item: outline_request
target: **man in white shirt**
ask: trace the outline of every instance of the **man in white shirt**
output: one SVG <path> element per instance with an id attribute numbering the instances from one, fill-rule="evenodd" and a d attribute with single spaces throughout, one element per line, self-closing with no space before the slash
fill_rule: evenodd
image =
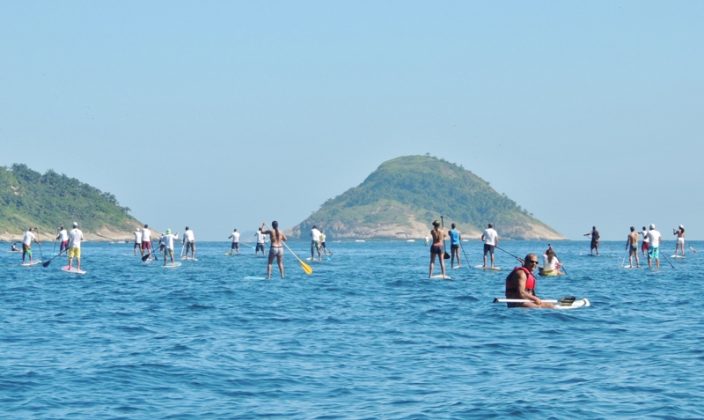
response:
<path id="1" fill-rule="evenodd" d="M 171 230 L 172 229 L 168 228 L 163 236 L 162 235 L 161 241 L 163 241 L 164 247 L 164 261 L 163 265 L 166 266 L 167 260 L 167 256 L 171 257 L 170 258 L 171 264 L 175 263 L 174 262 L 174 240 L 178 240 L 178 234 L 172 234 Z"/>
<path id="2" fill-rule="evenodd" d="M 487 254 L 490 254 L 491 262 L 491 268 L 495 268 L 495 261 L 494 250 L 498 243 L 499 239 L 498 234 L 491 223 L 490 223 L 481 236 L 482 241 L 484 241 L 483 258 L 483 267 L 486 268 L 487 266 Z"/>
<path id="3" fill-rule="evenodd" d="M 142 255 L 143 260 L 148 259 L 143 256 L 146 255 L 152 255 L 151 232 L 152 231 L 148 228 L 148 224 L 144 224 L 142 231 L 142 241 L 141 245 Z"/>
<path id="4" fill-rule="evenodd" d="M 263 256 L 265 255 L 265 246 L 264 248 L 265 240 L 265 236 L 263 232 L 261 227 L 260 226 L 255 234 L 255 235 L 257 239 L 256 240 L 255 255 L 257 255 L 259 251 L 261 251 Z"/>
<path id="5" fill-rule="evenodd" d="M 320 250 L 320 241 L 321 233 L 315 224 L 311 230 L 311 262 L 314 258 L 316 250 L 318 255 L 318 261 L 321 257 Z"/>
<path id="6" fill-rule="evenodd" d="M 60 242 L 60 247 L 59 254 L 63 253 L 63 252 L 68 250 L 68 240 L 69 242 L 68 231 L 63 227 L 65 226 L 61 226 L 57 235 L 55 239 L 58 239 Z"/>
<path id="7" fill-rule="evenodd" d="M 655 260 L 656 268 L 658 269 L 660 268 L 659 249 L 660 243 L 662 236 L 660 232 L 655 229 L 655 225 L 651 223 L 650 229 L 647 235 L 649 241 L 648 258 L 648 267 L 651 268 L 651 260 L 654 259 Z"/>
<path id="8" fill-rule="evenodd" d="M 73 259 L 76 258 L 76 266 L 79 271 L 81 268 L 81 243 L 84 239 L 82 231 L 78 227 L 78 223 L 74 221 L 73 225 L 73 229 L 69 233 L 68 265 L 69 270 L 73 269 L 72 268 Z"/>
<path id="9" fill-rule="evenodd" d="M 142 247 L 142 231 L 139 227 L 135 230 L 134 235 L 134 240 L 133 255 L 136 255 L 137 250 L 139 250 L 141 256 L 142 254 L 143 256 Z"/>
<path id="10" fill-rule="evenodd" d="M 231 255 L 235 253 L 239 254 L 239 248 L 240 234 L 236 228 L 235 228 L 228 238 L 228 239 L 232 238 L 231 250 L 229 254 Z"/>
<path id="11" fill-rule="evenodd" d="M 195 239 L 194 234 L 192 230 L 186 225 L 183 239 L 185 246 L 185 258 L 195 259 Z M 189 258 L 189 249 L 192 255 Z"/>
<path id="12" fill-rule="evenodd" d="M 22 263 L 25 263 L 25 256 L 28 255 L 30 265 L 32 262 L 32 256 L 31 245 L 33 241 L 39 243 L 36 236 L 32 231 L 34 230 L 36 231 L 39 229 L 29 227 L 24 233 L 22 241 Z"/>

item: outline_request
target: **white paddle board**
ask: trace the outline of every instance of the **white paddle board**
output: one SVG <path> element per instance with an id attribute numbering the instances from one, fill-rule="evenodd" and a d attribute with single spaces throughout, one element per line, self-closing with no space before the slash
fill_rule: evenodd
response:
<path id="1" fill-rule="evenodd" d="M 444 275 L 444 276 L 441 274 L 436 274 L 429 277 L 432 279 L 440 279 L 451 280 L 452 278 L 448 275 Z"/>
<path id="2" fill-rule="evenodd" d="M 189 261 L 198 261 L 198 259 L 194 257 L 185 256 L 180 258 L 182 259 L 180 260 Z"/>
<path id="3" fill-rule="evenodd" d="M 554 309 L 561 310 L 566 310 L 582 308 L 586 307 L 590 307 L 591 305 L 590 301 L 586 298 L 581 298 L 583 299 L 578 299 L 568 304 L 567 303 L 563 304 L 559 302 L 555 304 Z"/>
<path id="4" fill-rule="evenodd" d="M 481 265 L 475 265 L 474 268 L 486 271 L 499 271 L 502 269 L 499 267 L 486 267 L 480 264 Z"/>
<path id="5" fill-rule="evenodd" d="M 42 261 L 40 260 L 33 260 L 30 264 L 30 262 L 21 263 L 20 265 L 24 267 L 32 267 L 42 263 Z"/>
<path id="6" fill-rule="evenodd" d="M 560 302 L 560 300 L 542 299 L 542 301 L 548 303 L 552 303 L 555 305 L 552 309 L 563 310 L 577 309 L 579 308 L 590 307 L 591 305 L 590 301 L 586 298 L 582 298 L 571 301 Z M 526 299 L 517 299 L 495 298 L 493 303 L 509 303 L 513 302 L 517 303 L 529 301 Z"/>
<path id="7" fill-rule="evenodd" d="M 246 276 L 242 279 L 247 280 L 266 280 L 266 277 L 262 276 Z"/>
<path id="8" fill-rule="evenodd" d="M 671 258 L 676 259 L 684 259 L 685 257 L 686 256 L 678 255 L 671 255 Z"/>
<path id="9" fill-rule="evenodd" d="M 167 263 L 166 265 L 163 265 L 163 268 L 169 268 L 169 269 L 173 268 L 177 268 L 181 266 L 183 264 L 180 262 L 175 262 L 171 263 Z"/>
<path id="10" fill-rule="evenodd" d="M 70 269 L 68 265 L 61 267 L 61 270 L 65 272 L 70 273 L 81 275 L 88 273 L 85 271 L 72 266 Z"/>

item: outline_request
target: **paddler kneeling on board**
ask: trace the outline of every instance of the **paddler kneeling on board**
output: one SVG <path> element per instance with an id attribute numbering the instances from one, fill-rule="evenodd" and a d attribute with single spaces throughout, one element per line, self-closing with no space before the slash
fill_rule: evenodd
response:
<path id="1" fill-rule="evenodd" d="M 535 290 L 537 282 L 533 274 L 534 269 L 540 263 L 536 254 L 531 253 L 527 255 L 523 261 L 523 265 L 515 268 L 507 277 L 505 283 L 505 297 L 509 299 L 522 299 L 526 301 L 522 302 L 508 302 L 507 307 L 546 308 L 551 308 L 555 306 L 551 303 L 546 303 L 541 301 L 535 294 Z"/>

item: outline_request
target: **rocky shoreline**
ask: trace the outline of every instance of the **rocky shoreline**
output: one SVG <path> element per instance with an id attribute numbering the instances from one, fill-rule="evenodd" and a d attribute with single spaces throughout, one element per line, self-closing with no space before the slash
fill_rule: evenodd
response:
<path id="1" fill-rule="evenodd" d="M 86 241 L 105 242 L 128 242 L 132 241 L 134 237 L 132 231 L 127 231 L 114 229 L 112 228 L 104 227 L 96 231 L 91 231 L 82 229 Z M 7 242 L 20 242 L 24 232 L 18 232 L 14 233 L 8 232 L 2 232 L 0 235 L 0 241 Z M 37 236 L 40 242 L 51 242 L 57 237 L 55 232 L 48 233 L 47 231 L 40 229 Z"/>

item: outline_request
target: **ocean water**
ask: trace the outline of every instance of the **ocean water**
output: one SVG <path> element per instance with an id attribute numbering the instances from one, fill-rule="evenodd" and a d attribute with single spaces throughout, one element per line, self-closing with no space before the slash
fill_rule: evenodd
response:
<path id="1" fill-rule="evenodd" d="M 590 298 L 592 307 L 569 311 L 510 309 L 491 300 L 502 295 L 507 271 L 485 272 L 470 267 L 480 262 L 481 242 L 473 241 L 463 244 L 470 263 L 451 271 L 452 280 L 427 280 L 428 250 L 421 242 L 387 241 L 383 242 L 329 242 L 333 257 L 313 264 L 314 275 L 307 277 L 289 251 L 285 252 L 286 279 L 263 280 L 266 259 L 254 257 L 252 248 L 244 247 L 243 255 L 228 257 L 226 243 L 199 243 L 198 261 L 185 261 L 179 269 L 162 269 L 159 264 L 143 265 L 128 244 L 84 244 L 83 267 L 89 273 L 82 277 L 60 271 L 64 258 L 54 260 L 49 267 L 19 267 L 19 255 L 3 252 L 0 315 L 0 417 L 5 418 L 190 418 L 270 417 L 287 418 L 453 418 L 481 417 L 572 418 L 700 418 L 704 417 L 704 326 L 702 314 L 704 243 L 689 242 L 685 260 L 663 260 L 661 271 L 623 269 L 624 241 L 603 243 L 600 257 L 588 257 L 589 242 L 558 242 L 553 244 L 569 275 L 557 278 L 538 278 L 538 294 L 545 299 L 571 295 Z M 546 249 L 544 242 L 504 241 L 501 248 L 518 256 Z M 509 269 L 517 263 L 507 252 L 497 251 L 497 265 Z M 301 257 L 308 256 L 308 242 L 291 242 L 291 246 Z M 674 241 L 663 244 L 663 255 L 672 255 Z"/>

